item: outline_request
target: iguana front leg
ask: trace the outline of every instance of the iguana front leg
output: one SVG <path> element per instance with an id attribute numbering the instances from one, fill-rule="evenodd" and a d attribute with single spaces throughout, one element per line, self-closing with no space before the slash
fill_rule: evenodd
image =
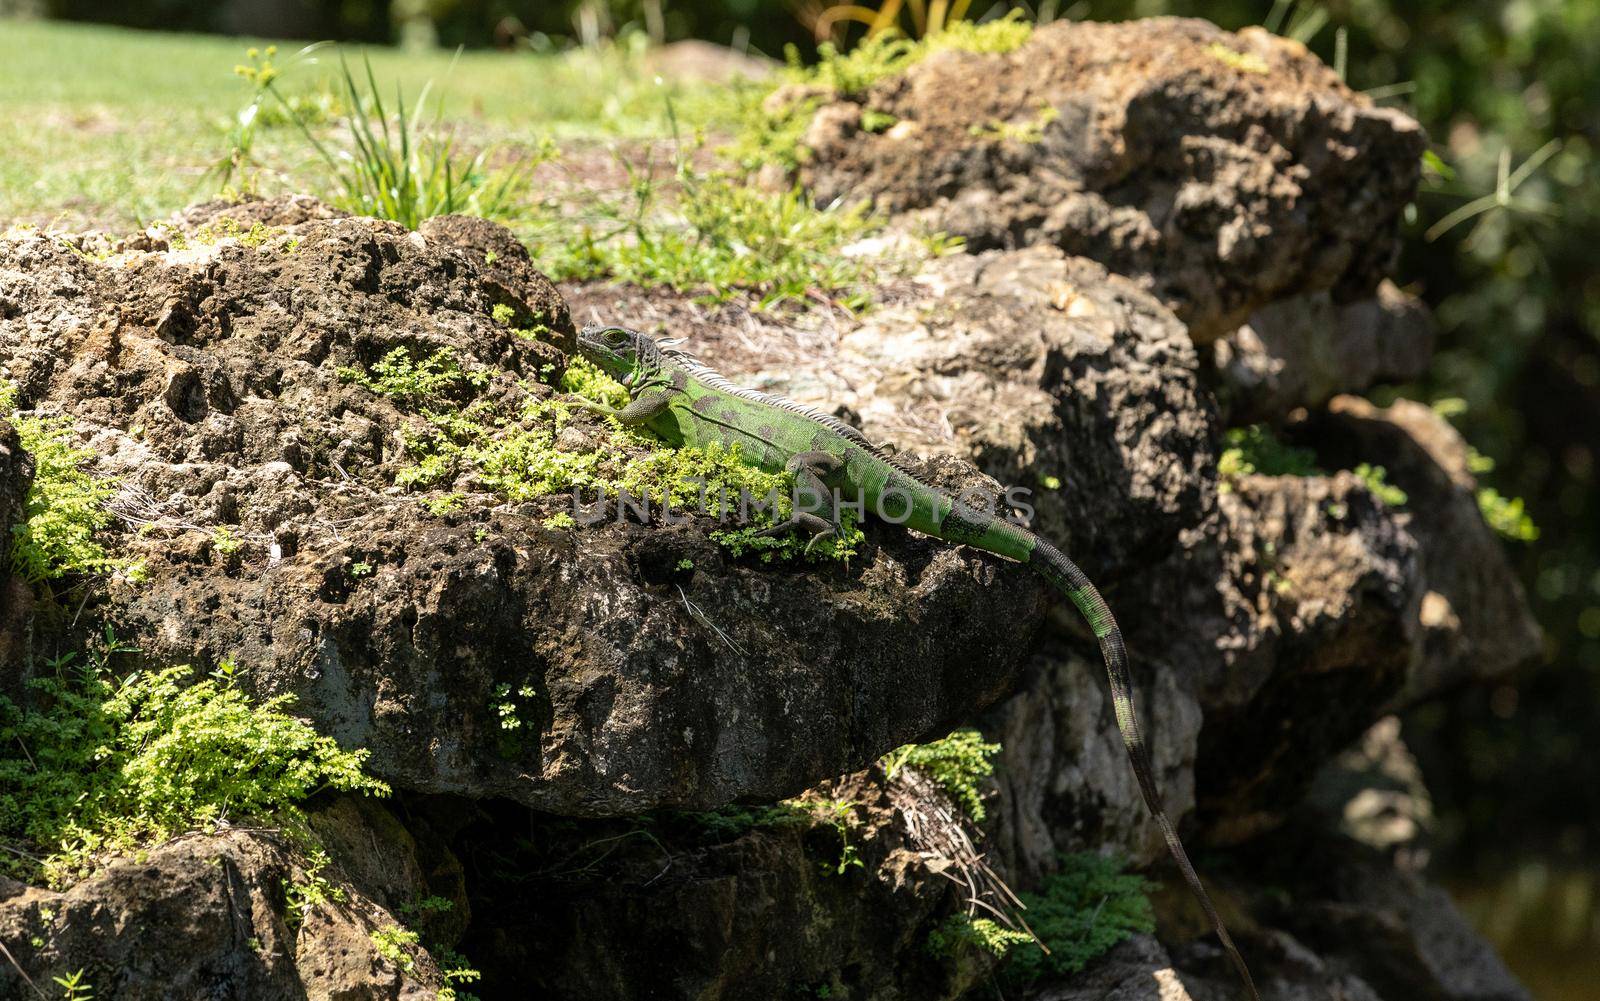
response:
<path id="1" fill-rule="evenodd" d="M 574 406 L 616 419 L 626 427 L 637 427 L 647 423 L 665 411 L 671 403 L 671 392 L 665 389 L 651 388 L 641 392 L 620 410 L 592 400 L 580 398 L 574 402 Z"/>
<path id="2" fill-rule="evenodd" d="M 824 504 L 827 517 L 821 517 L 817 513 L 796 508 L 789 519 L 757 534 L 764 537 L 776 535 L 787 531 L 804 530 L 812 534 L 804 550 L 808 553 L 820 542 L 832 538 L 837 539 L 842 531 L 838 509 L 833 493 L 823 482 L 822 477 L 836 471 L 841 463 L 837 457 L 827 452 L 813 451 L 794 454 L 785 464 L 786 470 L 795 477 L 800 490 L 796 494 L 814 496 Z"/>

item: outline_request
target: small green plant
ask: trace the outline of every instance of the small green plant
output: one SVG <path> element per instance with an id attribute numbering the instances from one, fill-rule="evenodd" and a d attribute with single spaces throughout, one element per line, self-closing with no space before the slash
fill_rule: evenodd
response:
<path id="1" fill-rule="evenodd" d="M 209 677 L 196 679 L 188 666 L 141 672 L 119 679 L 110 670 L 115 656 L 130 651 L 111 636 L 81 667 L 70 653 L 47 666 L 46 673 L 28 682 L 29 699 L 22 706 L 0 696 L 0 745 L 15 751 L 0 759 L 0 841 L 19 848 L 0 857 L 0 870 L 25 878 L 42 877 L 60 886 L 90 871 L 98 862 L 228 818 L 300 819 L 298 804 L 324 788 L 384 795 L 388 787 L 363 773 L 365 751 L 347 751 L 285 711 L 293 702 L 289 695 L 254 703 L 236 687 L 230 664 Z"/>
<path id="2" fill-rule="evenodd" d="M 489 708 L 498 725 L 496 744 L 497 753 L 504 758 L 516 758 L 538 743 L 537 723 L 541 706 L 536 689 L 529 682 L 514 686 L 509 683 L 498 683 L 492 690 Z"/>
<path id="3" fill-rule="evenodd" d="M 981 781 L 993 773 L 992 756 L 999 752 L 1001 744 L 985 742 L 977 730 L 969 728 L 955 731 L 943 739 L 920 745 L 905 745 L 882 758 L 882 765 L 891 780 L 901 768 L 910 767 L 922 772 L 942 787 L 966 812 L 974 822 L 981 823 L 986 817 L 980 787 Z"/>
<path id="4" fill-rule="evenodd" d="M 495 322 L 505 326 L 510 326 L 515 317 L 515 311 L 511 306 L 501 303 L 492 307 L 491 315 Z"/>
<path id="5" fill-rule="evenodd" d="M 1031 37 L 1033 26 L 1022 9 L 1013 9 L 1002 17 L 978 24 L 965 19 L 970 0 L 954 0 L 953 4 L 935 3 L 925 9 L 921 0 L 910 0 L 908 32 L 900 31 L 902 0 L 886 0 L 877 10 L 855 5 L 837 4 L 823 11 L 817 28 L 825 31 L 838 21 L 853 20 L 866 25 L 869 33 L 854 49 L 842 54 L 830 41 L 819 45 L 819 65 L 830 62 L 841 65 L 818 76 L 825 80 L 835 73 L 845 81 L 856 85 L 855 89 L 840 89 L 845 93 L 854 93 L 879 79 L 902 71 L 908 66 L 934 52 L 951 49 L 1002 54 L 1020 47 Z"/>
<path id="6" fill-rule="evenodd" d="M 454 903 L 450 899 L 436 895 L 429 895 L 412 901 L 402 906 L 401 913 L 409 918 L 427 914 L 439 914 L 446 913 L 454 909 Z"/>
<path id="7" fill-rule="evenodd" d="M 352 578 L 363 578 L 372 575 L 375 569 L 371 563 L 359 561 L 351 564 L 349 572 Z"/>
<path id="8" fill-rule="evenodd" d="M 797 49 L 787 48 L 789 76 L 792 81 L 817 86 L 837 95 L 847 97 L 863 94 L 875 83 L 902 73 L 912 64 L 928 54 L 916 41 L 893 31 L 886 31 L 869 36 L 851 49 L 843 50 L 832 42 L 823 42 L 818 46 L 816 63 L 810 67 L 802 66 Z"/>
<path id="9" fill-rule="evenodd" d="M 465 496 L 462 492 L 451 492 L 445 494 L 426 497 L 422 499 L 423 506 L 432 516 L 441 517 L 454 513 L 462 508 Z"/>
<path id="10" fill-rule="evenodd" d="M 859 848 L 852 838 L 852 831 L 859 822 L 855 814 L 856 803 L 843 799 L 814 804 L 814 810 L 839 838 L 839 855 L 836 862 L 824 864 L 824 870 L 841 876 L 852 868 L 864 868 L 865 864 L 859 853 Z"/>
<path id="11" fill-rule="evenodd" d="M 1424 239 L 1432 242 L 1442 237 L 1457 226 L 1482 216 L 1467 239 L 1467 247 L 1473 246 L 1482 230 L 1483 220 L 1497 213 L 1518 213 L 1536 216 L 1548 216 L 1556 213 L 1556 208 L 1542 201 L 1516 195 L 1517 190 L 1562 148 L 1562 141 L 1554 138 L 1542 146 L 1513 170 L 1511 166 L 1511 147 L 1507 145 L 1501 148 L 1494 190 L 1473 199 L 1440 219 L 1425 232 Z"/>
<path id="12" fill-rule="evenodd" d="M 748 170 L 773 162 L 791 171 L 809 157 L 803 139 L 816 110 L 829 98 L 852 98 L 865 94 L 875 83 L 896 76 L 933 53 L 948 49 L 1000 54 L 1020 48 L 1031 36 L 1033 27 L 1018 9 L 1004 17 L 976 25 L 957 16 L 939 16 L 936 30 L 917 32 L 922 37 L 912 40 L 893 30 L 894 14 L 852 49 L 844 50 L 830 41 L 819 44 L 815 64 L 806 66 L 795 46 L 786 49 L 788 67 L 774 87 L 749 91 L 735 116 L 739 122 L 735 138 L 724 153 Z M 882 111 L 864 111 L 861 124 L 868 131 L 880 131 L 890 126 Z M 787 85 L 796 96 L 785 102 L 773 101 L 772 95 Z M 833 8 L 842 12 L 863 9 L 840 6 Z"/>
<path id="13" fill-rule="evenodd" d="M 1538 527 L 1526 512 L 1523 498 L 1507 498 L 1491 487 L 1480 487 L 1476 496 L 1480 511 L 1485 521 L 1497 534 L 1511 541 L 1524 542 L 1536 541 L 1540 534 Z"/>
<path id="14" fill-rule="evenodd" d="M 234 66 L 233 73 L 248 84 L 248 99 L 235 117 L 228 134 L 229 148 L 210 168 L 209 174 L 216 182 L 219 189 L 232 190 L 236 178 L 241 179 L 241 186 L 247 189 L 254 185 L 246 171 L 255 163 L 254 148 L 258 129 L 262 124 L 262 111 L 273 91 L 272 86 L 282 72 L 275 62 L 278 51 L 276 46 L 267 46 L 265 51 L 253 46 L 246 51 L 246 62 Z M 312 48 L 298 53 L 296 58 L 308 54 Z"/>
<path id="15" fill-rule="evenodd" d="M 378 955 L 403 972 L 410 972 L 415 968 L 416 960 L 413 950 L 418 946 L 419 937 L 417 933 L 396 925 L 389 925 L 371 932 L 368 937 Z"/>
<path id="16" fill-rule="evenodd" d="M 854 868 L 866 868 L 867 863 L 861 856 L 861 850 L 851 837 L 851 833 L 861 822 L 856 815 L 856 803 L 850 800 L 785 800 L 786 804 L 806 812 L 812 821 L 830 829 L 838 839 L 838 858 L 829 862 L 822 863 L 822 872 L 841 877 Z"/>
<path id="17" fill-rule="evenodd" d="M 1223 448 L 1218 461 L 1218 471 L 1223 480 L 1223 489 L 1232 489 L 1228 481 L 1251 475 L 1280 476 L 1314 476 L 1322 473 L 1311 450 L 1287 445 L 1264 425 L 1256 425 L 1226 430 L 1223 439 Z"/>
<path id="18" fill-rule="evenodd" d="M 84 981 L 84 970 L 80 968 L 73 973 L 63 976 L 56 976 L 52 978 L 54 983 L 63 989 L 62 1001 L 93 1001 L 93 993 L 92 986 Z"/>
<path id="19" fill-rule="evenodd" d="M 469 394 L 472 389 L 481 388 L 489 382 L 489 373 L 477 368 L 463 369 L 456 360 L 452 348 L 441 348 L 425 358 L 414 357 L 410 348 L 402 346 L 390 351 L 367 371 L 354 367 L 341 367 L 336 372 L 342 380 L 359 385 L 377 394 L 413 403 L 432 402 L 448 399 L 457 399 Z"/>
<path id="20" fill-rule="evenodd" d="M 202 225 L 191 234 L 186 234 L 175 226 L 168 224 L 158 224 L 157 228 L 162 234 L 169 250 L 177 251 L 188 249 L 192 246 L 215 246 L 225 241 L 232 241 L 252 249 L 261 249 L 285 234 L 283 230 L 268 226 L 258 220 L 247 231 L 235 218 L 225 217 L 217 221 Z M 285 252 L 293 252 L 285 241 Z"/>
<path id="21" fill-rule="evenodd" d="M 1050 952 L 1032 948 L 1013 948 L 1007 962 L 1007 974 L 1028 983 L 1043 976 L 1067 976 L 1081 971 L 1091 961 L 1134 934 L 1153 932 L 1154 922 L 1146 881 L 1137 875 L 1124 873 L 1121 861 L 1092 853 L 1062 854 L 1060 870 L 1045 879 L 1038 893 L 1020 893 L 1033 931 Z"/>
<path id="22" fill-rule="evenodd" d="M 1408 502 L 1408 497 L 1404 490 L 1387 482 L 1387 474 L 1384 467 L 1361 462 L 1352 471 L 1353 475 L 1362 480 L 1376 499 L 1390 507 L 1402 507 Z"/>
<path id="23" fill-rule="evenodd" d="M 1318 464 L 1314 451 L 1285 443 L 1265 426 L 1259 424 L 1226 430 L 1218 463 L 1220 479 L 1219 490 L 1228 493 L 1239 478 L 1250 475 L 1307 477 L 1327 475 Z M 1377 500 L 1390 507 L 1402 507 L 1409 501 L 1406 493 L 1399 487 L 1388 482 L 1385 468 L 1362 462 L 1350 471 L 1362 481 Z M 1343 518 L 1343 505 L 1333 505 L 1329 512 Z"/>
<path id="24" fill-rule="evenodd" d="M 211 547 L 216 554 L 225 558 L 233 556 L 243 548 L 244 543 L 230 526 L 219 526 L 213 530 L 211 541 Z"/>
<path id="25" fill-rule="evenodd" d="M 1273 5 L 1263 23 L 1263 27 L 1269 32 L 1287 37 L 1304 44 L 1309 44 L 1326 25 L 1330 17 L 1329 10 L 1316 0 L 1275 0 Z"/>
<path id="26" fill-rule="evenodd" d="M 8 383 L 0 379 L 0 412 L 10 416 L 23 448 L 33 456 L 36 474 L 25 499 L 23 521 L 12 529 L 11 558 L 14 570 L 27 581 L 38 583 L 75 575 L 107 574 L 132 569 L 133 563 L 112 557 L 101 540 L 102 532 L 115 521 L 109 507 L 117 492 L 115 479 L 95 476 L 84 468 L 94 459 L 93 451 L 76 446 L 72 422 L 66 417 L 22 416 L 16 412 L 16 389 Z"/>
<path id="27" fill-rule="evenodd" d="M 494 709 L 501 729 L 509 731 L 523 728 L 522 706 L 535 698 L 536 693 L 530 685 L 519 686 L 515 691 L 515 697 L 511 685 L 503 683 L 495 687 L 496 703 Z"/>
<path id="28" fill-rule="evenodd" d="M 716 838 L 736 837 L 754 829 L 763 828 L 804 827 L 813 822 L 813 814 L 808 804 L 797 800 L 787 800 L 768 806 L 757 807 L 729 806 L 716 810 L 683 815 L 698 828 Z"/>
<path id="29" fill-rule="evenodd" d="M 970 950 L 985 953 L 995 957 L 1004 957 L 1016 946 L 1033 944 L 1033 937 L 1025 932 L 1006 928 L 992 919 L 962 913 L 950 916 L 927 935 L 926 946 L 928 952 L 938 958 L 957 958 L 961 952 Z"/>
<path id="30" fill-rule="evenodd" d="M 1044 140 L 1044 128 L 1059 117 L 1059 111 L 1051 106 L 1045 106 L 1035 117 L 1021 122 L 993 120 L 984 126 L 971 126 L 968 133 L 975 137 L 991 139 L 999 141 L 1011 141 L 1029 145 L 1036 144 Z"/>
<path id="31" fill-rule="evenodd" d="M 342 902 L 347 898 L 344 888 L 333 883 L 324 872 L 331 861 L 321 848 L 314 850 L 304 866 L 304 874 L 300 880 L 284 880 L 284 888 L 286 911 L 285 920 L 291 934 L 303 925 L 307 915 L 317 907 L 330 901 Z"/>
<path id="32" fill-rule="evenodd" d="M 472 994 L 458 991 L 460 985 L 478 982 L 481 978 L 481 972 L 475 969 L 462 955 L 450 949 L 436 946 L 431 950 L 440 969 L 445 985 L 437 992 L 436 1001 L 478 1001 Z"/>
<path id="33" fill-rule="evenodd" d="M 1522 498 L 1507 498 L 1491 486 L 1480 486 L 1476 493 L 1476 500 L 1481 514 L 1489 527 L 1506 540 L 1525 543 L 1536 541 L 1541 533 L 1525 509 L 1526 505 Z M 1437 415 L 1448 420 L 1464 415 L 1468 409 L 1467 401 L 1458 397 L 1437 399 L 1431 406 Z M 1467 463 L 1468 471 L 1477 477 L 1492 473 L 1497 466 L 1493 459 L 1468 445 Z"/>

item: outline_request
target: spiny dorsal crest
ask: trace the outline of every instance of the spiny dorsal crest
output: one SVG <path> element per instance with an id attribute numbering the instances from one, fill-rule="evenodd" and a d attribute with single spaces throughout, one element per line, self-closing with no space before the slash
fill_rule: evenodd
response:
<path id="1" fill-rule="evenodd" d="M 755 402 L 771 405 L 816 422 L 827 429 L 840 434 L 873 455 L 884 460 L 903 472 L 912 475 L 916 473 L 906 458 L 881 445 L 871 442 L 858 429 L 835 416 L 819 410 L 812 406 L 781 397 L 734 384 L 724 376 L 692 356 L 673 348 L 667 348 L 662 353 L 691 377 L 712 389 Z"/>

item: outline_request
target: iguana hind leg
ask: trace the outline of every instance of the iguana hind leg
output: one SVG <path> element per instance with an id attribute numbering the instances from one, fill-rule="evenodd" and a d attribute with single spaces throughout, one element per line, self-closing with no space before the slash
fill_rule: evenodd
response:
<path id="1" fill-rule="evenodd" d="M 757 534 L 764 537 L 774 536 L 786 532 L 803 530 L 812 534 L 804 550 L 808 553 L 819 543 L 827 539 L 839 537 L 842 531 L 836 498 L 821 478 L 837 470 L 841 463 L 837 457 L 827 452 L 813 451 L 794 454 L 785 464 L 786 470 L 796 477 L 796 501 L 816 499 L 820 506 L 816 511 L 797 505 L 789 520 L 770 527 Z M 818 510 L 825 512 L 826 518 L 819 514 Z"/>

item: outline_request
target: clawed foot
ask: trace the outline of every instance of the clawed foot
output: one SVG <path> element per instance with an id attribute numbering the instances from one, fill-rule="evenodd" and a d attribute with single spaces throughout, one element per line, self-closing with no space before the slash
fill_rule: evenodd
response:
<path id="1" fill-rule="evenodd" d="M 788 520 L 769 527 L 757 533 L 757 537 L 773 537 L 788 533 L 809 532 L 811 536 L 803 550 L 808 556 L 817 544 L 825 540 L 838 538 L 840 527 L 810 512 L 797 511 Z"/>

